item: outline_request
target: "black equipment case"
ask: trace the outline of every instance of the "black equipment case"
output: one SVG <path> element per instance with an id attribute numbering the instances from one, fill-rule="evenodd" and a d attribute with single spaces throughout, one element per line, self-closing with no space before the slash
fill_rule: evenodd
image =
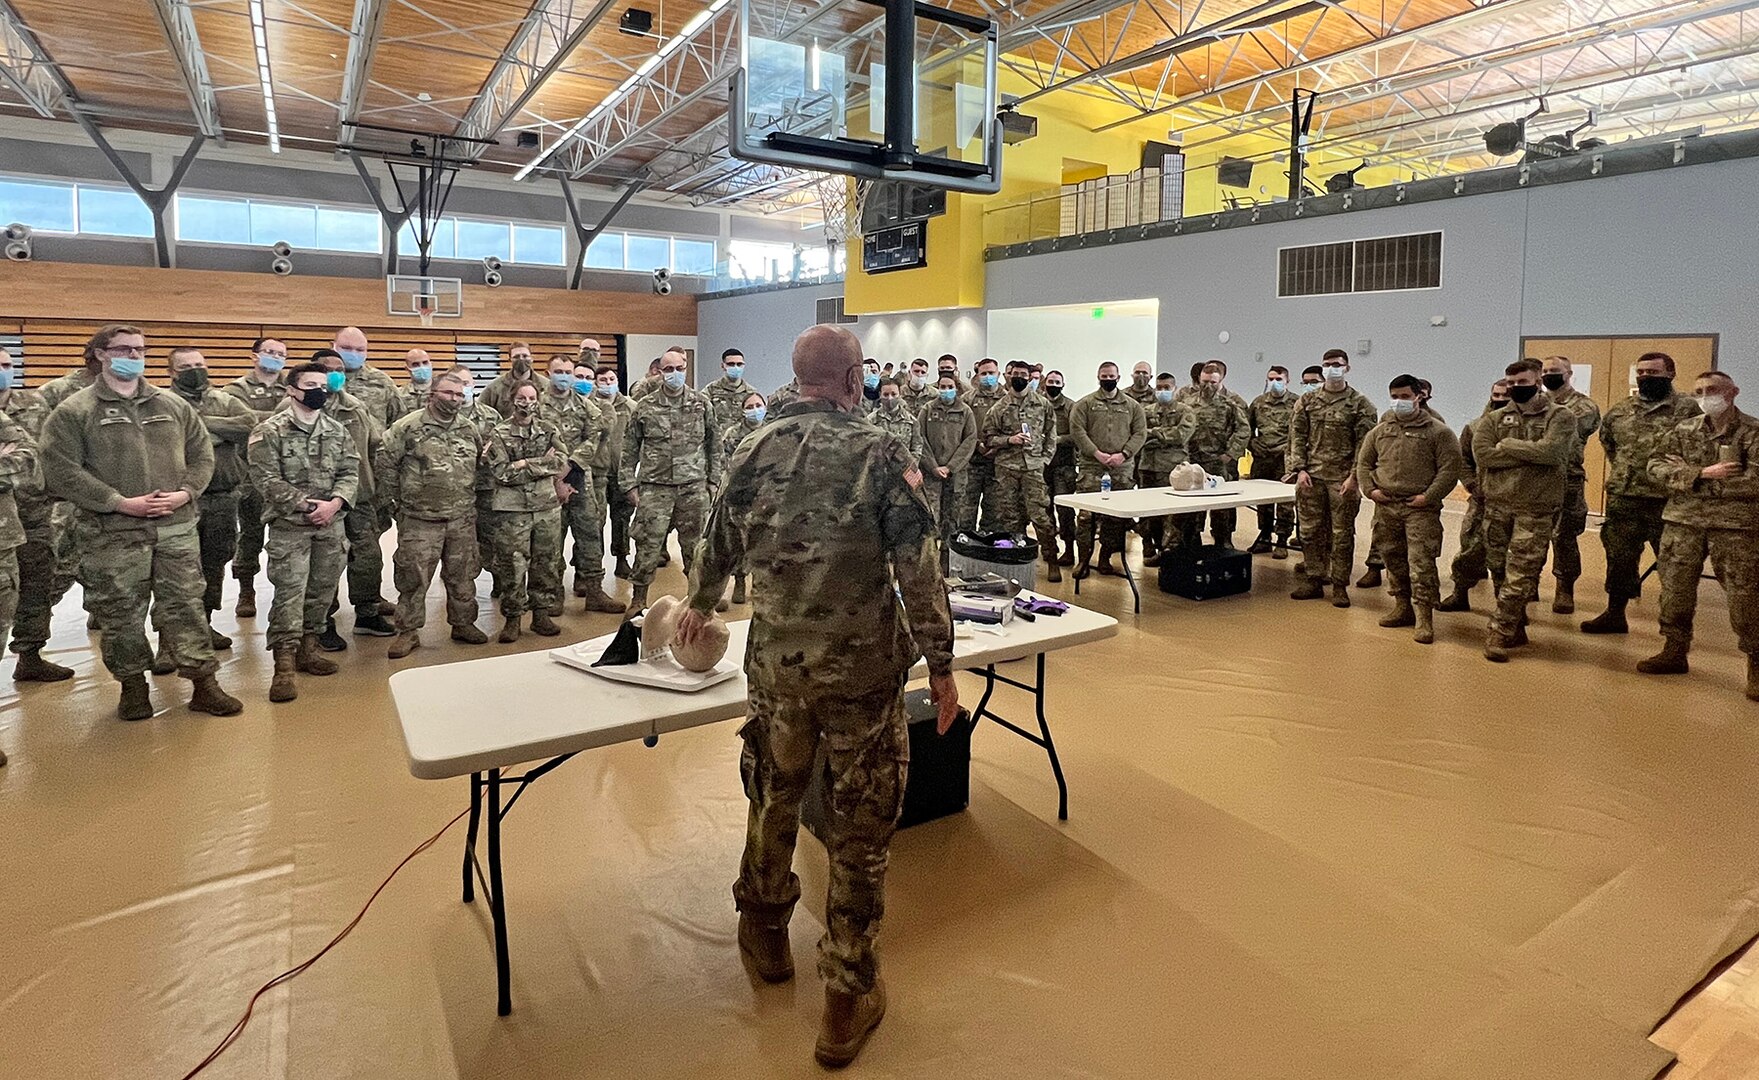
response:
<path id="1" fill-rule="evenodd" d="M 968 806 L 971 738 L 974 724 L 968 711 L 962 708 L 955 723 L 944 736 L 936 734 L 937 711 L 926 689 L 907 691 L 905 701 L 909 724 L 910 760 L 899 828 L 904 828 L 963 811 Z M 825 801 L 828 766 L 821 752 L 815 764 L 810 786 L 801 806 L 801 822 L 822 842 L 829 809 Z"/>

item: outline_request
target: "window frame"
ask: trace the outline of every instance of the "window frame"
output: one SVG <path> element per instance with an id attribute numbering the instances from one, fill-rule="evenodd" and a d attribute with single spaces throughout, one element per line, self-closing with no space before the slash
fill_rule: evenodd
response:
<path id="1" fill-rule="evenodd" d="M 1322 241 L 1278 246 L 1273 268 L 1271 288 L 1272 299 L 1280 300 L 1307 300 L 1360 295 L 1389 295 L 1439 291 L 1446 286 L 1446 229 L 1438 227 L 1414 231 L 1402 231 L 1337 240 Z M 1379 241 L 1434 234 L 1438 239 L 1436 266 L 1436 284 L 1394 289 L 1355 289 L 1358 270 L 1356 261 L 1357 245 Z M 1351 265 L 1350 276 L 1351 288 L 1342 291 L 1286 294 L 1281 291 L 1283 255 L 1286 251 L 1340 245 L 1350 244 Z"/>
<path id="2" fill-rule="evenodd" d="M 170 229 L 173 241 L 179 245 L 188 244 L 204 248 L 236 248 L 268 251 L 273 243 L 186 239 L 182 234 L 183 220 L 181 201 L 185 196 L 215 202 L 243 203 L 247 209 L 251 203 L 300 207 L 311 206 L 314 211 L 314 235 L 317 230 L 316 220 L 324 209 L 378 215 L 373 207 L 325 200 L 293 200 L 193 190 L 179 190 L 173 198 L 170 212 L 173 218 Z M 334 255 L 358 257 L 383 257 L 386 244 L 382 219 L 378 231 L 377 250 L 371 251 L 315 246 L 308 248 L 294 247 L 295 256 L 305 251 Z"/>

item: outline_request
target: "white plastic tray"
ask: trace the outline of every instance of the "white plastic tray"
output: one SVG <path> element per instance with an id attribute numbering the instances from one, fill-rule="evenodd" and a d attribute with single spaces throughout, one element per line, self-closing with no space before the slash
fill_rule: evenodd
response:
<path id="1" fill-rule="evenodd" d="M 608 680 L 685 693 L 693 693 L 735 677 L 740 671 L 734 659 L 724 658 L 712 669 L 706 672 L 691 672 L 680 666 L 668 651 L 656 658 L 625 665 L 592 666 L 616 637 L 614 633 L 572 645 L 550 650 L 548 655 L 556 662 Z"/>

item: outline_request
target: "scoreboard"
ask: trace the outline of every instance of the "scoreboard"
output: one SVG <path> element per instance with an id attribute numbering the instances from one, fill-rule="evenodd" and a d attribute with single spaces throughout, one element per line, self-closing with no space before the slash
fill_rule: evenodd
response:
<path id="1" fill-rule="evenodd" d="M 863 235 L 862 268 L 865 273 L 880 273 L 926 267 L 925 222 L 918 221 Z"/>

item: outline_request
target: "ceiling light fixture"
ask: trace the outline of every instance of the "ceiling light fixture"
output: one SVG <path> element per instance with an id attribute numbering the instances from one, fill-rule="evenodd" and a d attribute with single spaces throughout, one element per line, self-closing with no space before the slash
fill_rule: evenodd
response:
<path id="1" fill-rule="evenodd" d="M 277 112 L 274 98 L 270 65 L 266 39 L 266 24 L 262 0 L 247 0 L 254 42 L 258 76 L 264 104 L 269 149 L 277 155 L 280 151 L 280 142 Z"/>

